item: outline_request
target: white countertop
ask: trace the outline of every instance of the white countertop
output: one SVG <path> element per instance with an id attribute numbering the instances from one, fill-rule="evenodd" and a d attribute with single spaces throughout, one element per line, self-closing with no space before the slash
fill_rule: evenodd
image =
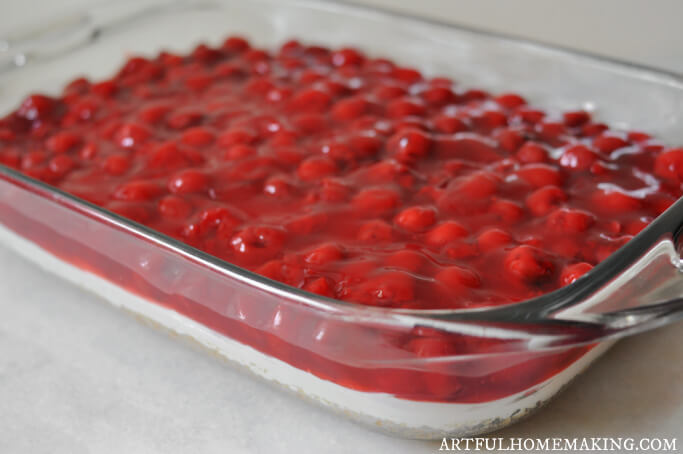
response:
<path id="1" fill-rule="evenodd" d="M 142 324 L 128 314 L 116 310 L 97 297 L 65 283 L 0 246 L 0 453 L 109 453 L 134 452 L 171 454 L 178 452 L 255 453 L 437 452 L 440 443 L 397 439 L 376 433 L 337 417 L 237 371 L 203 351 Z M 680 323 L 621 342 L 547 407 L 527 420 L 492 436 L 508 437 L 678 437 L 678 447 L 683 443 L 683 328 Z M 502 30 L 583 48 L 594 40 L 593 50 L 683 72 L 683 35 L 678 21 L 683 14 L 681 2 L 618 2 L 629 10 L 622 17 L 616 16 L 591 38 L 590 32 L 576 26 L 575 41 L 568 26 L 548 26 L 560 16 L 565 18 L 557 23 L 570 24 L 584 18 L 595 2 L 573 1 L 571 11 L 558 12 L 548 20 L 533 15 L 541 1 L 530 0 L 515 2 L 514 10 L 488 18 L 491 2 L 454 2 L 422 0 L 420 13 Z M 0 35 L 12 25 L 58 13 L 55 1 L 3 0 L 3 10 L 10 13 L 0 15 Z M 662 20 L 676 30 L 662 30 L 654 20 L 652 10 L 659 11 Z M 369 3 L 410 7 L 411 2 L 374 0 Z M 58 5 L 86 5 L 88 0 L 64 0 Z M 641 17 L 641 26 L 628 32 L 634 18 Z M 606 1 L 600 5 L 605 10 L 615 1 Z"/>

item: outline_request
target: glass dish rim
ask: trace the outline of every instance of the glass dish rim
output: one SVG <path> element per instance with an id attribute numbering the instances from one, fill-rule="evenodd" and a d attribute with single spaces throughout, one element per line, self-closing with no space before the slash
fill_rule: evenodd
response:
<path id="1" fill-rule="evenodd" d="M 487 37 L 502 41 L 511 42 L 573 57 L 577 57 L 596 62 L 603 63 L 631 71 L 642 71 L 656 77 L 664 77 L 671 78 L 678 88 L 683 88 L 683 72 L 661 68 L 655 66 L 592 52 L 587 50 L 578 49 L 528 38 L 499 31 L 490 30 L 457 22 L 456 23 L 425 16 L 413 16 L 406 12 L 385 8 L 381 6 L 360 4 L 353 0 L 319 0 L 315 2 L 311 0 L 283 0 L 289 3 L 308 6 L 326 4 L 333 8 L 363 10 L 383 15 L 461 31 L 468 33 Z M 262 3 L 277 3 L 277 0 L 253 0 Z M 214 1 L 208 0 L 203 3 L 215 3 Z"/>
<path id="2" fill-rule="evenodd" d="M 299 302 L 313 308 L 333 312 L 350 312 L 372 316 L 376 321 L 394 319 L 418 325 L 424 325 L 429 322 L 511 322 L 546 323 L 552 321 L 548 316 L 558 310 L 580 303 L 584 297 L 621 273 L 661 237 L 668 234 L 676 240 L 683 224 L 683 197 L 657 218 L 645 229 L 614 253 L 572 284 L 534 298 L 503 305 L 453 309 L 406 309 L 378 307 L 321 296 L 268 278 L 226 261 L 148 227 L 131 220 L 0 164 L 0 177 L 13 184 L 20 183 L 23 187 L 41 195 L 49 195 L 54 201 L 88 216 L 98 218 L 128 232 L 231 278 L 235 278 L 246 284 Z M 509 42 L 522 46 L 605 65 L 610 69 L 619 70 L 633 77 L 646 77 L 653 82 L 683 91 L 683 74 L 651 66 L 502 33 L 425 17 L 416 17 L 404 12 L 389 10 L 378 6 L 360 5 L 352 1 L 332 0 L 253 0 L 258 3 L 281 5 L 285 3 L 294 7 L 352 14 L 367 13 L 397 18 L 425 25 L 431 25 L 492 39 L 502 43 Z M 218 0 L 180 0 L 164 5 L 169 9 L 176 6 L 197 7 L 205 6 L 226 7 Z"/>

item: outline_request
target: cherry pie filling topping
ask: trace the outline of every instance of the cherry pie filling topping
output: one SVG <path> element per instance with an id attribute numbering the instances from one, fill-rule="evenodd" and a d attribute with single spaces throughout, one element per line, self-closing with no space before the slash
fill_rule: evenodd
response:
<path id="1" fill-rule="evenodd" d="M 414 309 L 452 309 L 511 304 L 553 291 L 576 280 L 638 233 L 682 195 L 683 148 L 670 148 L 641 132 L 612 130 L 581 110 L 553 114 L 529 105 L 520 95 L 462 88 L 447 78 L 429 78 L 414 69 L 349 48 L 335 50 L 288 41 L 276 53 L 253 47 L 241 37 L 230 37 L 217 49 L 200 44 L 187 56 L 164 52 L 153 58 L 133 57 L 111 79 L 94 83 L 81 77 L 68 84 L 60 96 L 31 95 L 13 112 L 0 120 L 0 163 L 154 229 L 229 262 L 285 284 L 331 298 L 373 306 Z M 401 346 L 418 356 L 453 355 L 455 347 L 434 333 L 419 334 Z M 336 371 L 328 373 L 314 372 L 361 389 L 387 389 L 387 385 Z M 435 373 L 433 399 L 462 394 L 462 386 Z"/>

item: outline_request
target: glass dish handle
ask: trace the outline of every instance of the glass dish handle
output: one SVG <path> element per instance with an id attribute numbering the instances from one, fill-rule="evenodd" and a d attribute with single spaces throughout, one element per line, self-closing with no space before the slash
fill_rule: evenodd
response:
<path id="1" fill-rule="evenodd" d="M 651 329 L 676 321 L 683 317 L 683 262 L 677 250 L 675 236 L 663 236 L 641 257 L 580 303 L 562 308 L 547 315 L 551 320 L 592 324 L 600 327 L 598 340 L 623 337 Z"/>
<path id="2" fill-rule="evenodd" d="M 610 339 L 616 339 L 656 328 L 683 318 L 683 261 L 678 247 L 680 234 L 683 230 L 683 197 L 627 244 L 574 283 L 556 291 L 528 301 L 492 310 L 475 310 L 441 315 L 435 318 L 457 325 L 456 331 L 471 323 L 482 323 L 516 332 L 518 336 L 533 340 L 535 348 L 568 346 L 594 343 Z"/>

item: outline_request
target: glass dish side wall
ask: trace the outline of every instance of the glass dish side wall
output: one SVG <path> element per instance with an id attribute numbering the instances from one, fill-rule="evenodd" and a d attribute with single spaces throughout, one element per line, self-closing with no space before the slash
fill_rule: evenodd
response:
<path id="1" fill-rule="evenodd" d="M 581 356 L 589 346 L 552 351 L 502 353 L 514 339 L 487 335 L 486 326 L 478 336 L 452 335 L 368 315 L 360 318 L 356 311 L 307 306 L 288 293 L 253 285 L 203 263 L 201 259 L 145 237 L 102 213 L 7 172 L 2 183 L 0 223 L 83 269 L 89 270 L 137 294 L 188 315 L 215 330 L 308 371 L 353 389 L 387 392 L 406 399 L 457 402 L 485 402 L 515 393 L 556 373 Z M 225 1 L 219 2 L 181 2 L 150 15 L 137 15 L 111 25 L 94 25 L 100 34 L 82 33 L 84 39 L 40 53 L 37 49 L 27 49 L 28 64 L 1 74 L 0 111 L 7 111 L 30 91 L 55 92 L 78 73 L 97 78 L 109 76 L 129 53 L 153 54 L 164 48 L 184 51 L 200 41 L 217 42 L 228 34 L 244 34 L 260 45 L 272 47 L 294 36 L 309 42 L 334 46 L 355 45 L 375 55 L 385 55 L 434 75 L 452 76 L 461 83 L 493 90 L 516 90 L 526 95 L 534 103 L 549 109 L 596 106 L 598 117 L 622 126 L 637 125 L 671 142 L 683 142 L 680 114 L 683 106 L 683 90 L 679 79 L 671 76 L 440 25 L 331 3 L 254 1 L 249 2 Z"/>
<path id="2" fill-rule="evenodd" d="M 22 178 L 0 172 L 0 224 L 66 262 L 106 280 L 155 304 L 174 310 L 222 334 L 319 377 L 356 390 L 387 393 L 409 400 L 470 403 L 496 400 L 525 390 L 549 378 L 569 365 L 591 348 L 586 346 L 540 351 L 504 352 L 515 339 L 449 334 L 432 329 L 375 317 L 371 312 L 352 306 L 314 307 L 278 291 L 277 284 L 263 287 L 231 275 L 199 257 L 149 237 L 125 220 L 118 222 L 100 211 Z"/>

